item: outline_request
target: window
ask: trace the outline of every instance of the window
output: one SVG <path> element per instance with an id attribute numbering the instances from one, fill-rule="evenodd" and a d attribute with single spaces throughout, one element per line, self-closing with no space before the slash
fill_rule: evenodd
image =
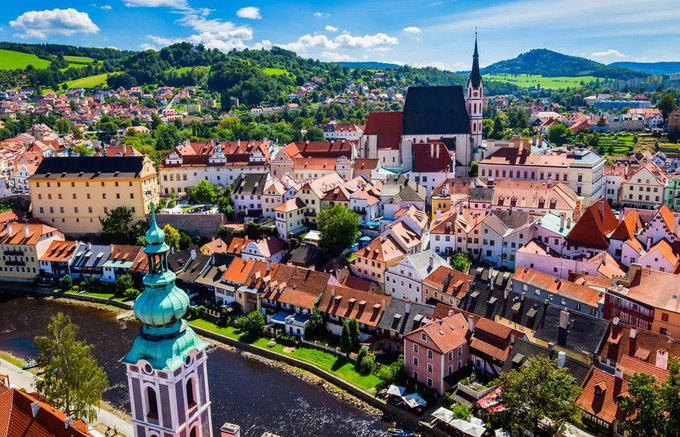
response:
<path id="1" fill-rule="evenodd" d="M 433 373 L 433 368 L 432 364 L 428 363 L 427 366 L 427 372 L 429 373 Z"/>
<path id="2" fill-rule="evenodd" d="M 662 321 L 664 322 L 668 322 L 669 320 L 669 314 L 667 313 L 662 313 L 661 316 Z"/>
<path id="3" fill-rule="evenodd" d="M 187 380 L 186 389 L 187 404 L 189 409 L 190 409 L 194 408 L 197 404 L 196 403 L 194 389 L 194 380 L 192 379 Z"/>
<path id="4" fill-rule="evenodd" d="M 462 356 L 463 350 L 463 346 L 459 346 L 457 349 L 457 356 Z"/>
<path id="5" fill-rule="evenodd" d="M 421 332 L 421 340 L 425 342 L 427 341 L 427 334 L 423 332 Z"/>
<path id="6" fill-rule="evenodd" d="M 146 389 L 147 399 L 147 404 L 148 408 L 147 413 L 147 418 L 154 419 L 158 419 L 158 403 L 157 399 L 156 394 L 153 388 L 149 387 Z"/>
<path id="7" fill-rule="evenodd" d="M 427 379 L 427 383 L 428 387 L 433 387 L 433 381 L 432 379 L 428 377 Z"/>
<path id="8" fill-rule="evenodd" d="M 413 351 L 414 353 L 418 353 L 419 351 L 419 345 L 415 343 L 413 345 Z"/>
<path id="9" fill-rule="evenodd" d="M 416 367 L 418 367 L 418 359 L 417 357 L 413 357 L 413 365 Z"/>
<path id="10" fill-rule="evenodd" d="M 427 358 L 429 359 L 433 359 L 433 354 L 432 350 L 428 350 L 427 353 Z"/>

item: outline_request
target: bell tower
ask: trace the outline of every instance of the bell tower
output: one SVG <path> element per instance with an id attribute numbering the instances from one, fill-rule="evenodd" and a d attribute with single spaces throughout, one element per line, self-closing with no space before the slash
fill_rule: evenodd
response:
<path id="1" fill-rule="evenodd" d="M 189 299 L 186 293 L 175 285 L 176 274 L 168 268 L 167 256 L 170 249 L 166 243 L 163 230 L 157 225 L 151 203 L 152 223 L 146 235 L 146 244 L 144 251 L 147 257 L 149 272 L 144 278 L 144 290 L 134 303 L 134 314 L 143 324 L 131 350 L 122 360 L 126 367 L 135 437 L 213 437 L 206 364 L 208 343 L 200 339 L 182 318 L 188 310 Z"/>
<path id="2" fill-rule="evenodd" d="M 466 103 L 470 126 L 470 147 L 472 151 L 473 160 L 478 159 L 474 157 L 479 154 L 479 150 L 482 144 L 483 107 L 483 81 L 480 70 L 479 63 L 479 58 L 477 42 L 477 33 L 475 30 L 475 41 L 472 67 L 467 87 Z"/>

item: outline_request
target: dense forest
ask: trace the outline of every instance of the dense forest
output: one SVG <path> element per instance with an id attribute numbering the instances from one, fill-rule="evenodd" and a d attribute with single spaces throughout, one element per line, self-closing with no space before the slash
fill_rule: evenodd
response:
<path id="1" fill-rule="evenodd" d="M 545 49 L 535 49 L 519 55 L 515 58 L 494 63 L 482 69 L 482 74 L 497 74 L 501 73 L 516 74 L 532 74 L 553 77 L 566 76 L 570 77 L 581 76 L 593 76 L 605 78 L 622 79 L 646 76 L 642 72 L 615 66 L 610 66 L 580 57 L 566 55 Z"/>

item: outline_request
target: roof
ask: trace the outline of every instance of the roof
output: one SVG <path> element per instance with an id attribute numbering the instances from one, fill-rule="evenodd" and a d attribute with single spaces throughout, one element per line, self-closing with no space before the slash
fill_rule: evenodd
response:
<path id="1" fill-rule="evenodd" d="M 252 242 L 252 240 L 250 244 L 255 244 L 261 255 L 265 257 L 270 257 L 279 253 L 283 251 L 287 251 L 288 247 L 287 243 L 283 240 L 277 237 L 268 236 L 268 237 Z"/>
<path id="2" fill-rule="evenodd" d="M 74 420 L 69 426 L 65 426 L 67 416 L 49 404 L 40 401 L 35 397 L 14 388 L 10 388 L 0 382 L 0 430 L 8 437 L 93 437 L 88 431 L 88 425 L 81 420 Z M 36 401 L 39 408 L 36 415 L 33 414 L 33 405 Z"/>
<path id="3" fill-rule="evenodd" d="M 292 271 L 289 276 L 282 267 L 288 267 L 290 266 L 279 266 L 277 273 L 272 279 L 276 279 L 278 286 L 273 286 L 274 281 L 270 281 L 269 286 L 262 295 L 263 299 L 307 309 L 312 309 L 320 296 L 324 291 L 330 279 L 330 275 L 325 273 L 298 267 L 291 267 Z M 278 280 L 276 276 L 287 276 L 286 280 Z"/>
<path id="4" fill-rule="evenodd" d="M 243 250 L 250 242 L 254 241 L 247 237 L 243 238 L 238 237 L 234 237 L 228 246 L 227 253 L 241 254 Z"/>
<path id="5" fill-rule="evenodd" d="M 566 210 L 571 211 L 577 209 L 578 203 L 578 197 L 573 189 L 562 183 L 547 183 L 539 181 L 496 179 L 494 187 L 493 206 L 511 206 L 519 208 L 529 208 Z M 551 204 L 554 199 L 554 206 Z"/>
<path id="6" fill-rule="evenodd" d="M 479 61 L 479 57 L 477 43 L 477 38 L 475 35 L 475 44 L 473 56 L 473 62 L 471 71 L 469 79 L 469 83 L 471 84 L 473 88 L 479 88 L 482 82 L 482 77 L 480 72 Z"/>
<path id="7" fill-rule="evenodd" d="M 177 274 L 177 278 L 180 280 L 191 283 L 196 282 L 197 279 L 210 259 L 210 255 L 206 255 L 198 252 L 194 258 L 190 257 L 183 267 L 181 271 Z"/>
<path id="8" fill-rule="evenodd" d="M 322 141 L 310 141 L 290 143 L 281 150 L 291 158 L 337 158 L 341 156 L 352 158 L 353 148 L 356 148 L 356 141 L 341 139 L 336 140 Z"/>
<path id="9" fill-rule="evenodd" d="M 422 283 L 437 289 L 446 294 L 460 298 L 466 294 L 474 277 L 463 273 L 444 265 L 437 268 L 424 279 Z"/>
<path id="10" fill-rule="evenodd" d="M 415 271 L 416 276 L 414 279 L 421 281 L 428 277 L 430 274 L 434 273 L 435 269 L 448 266 L 446 260 L 431 250 L 425 250 L 407 256 L 398 264 L 410 264 Z M 399 269 L 398 265 L 389 268 L 389 272 L 397 272 Z M 432 268 L 430 265 L 432 262 Z"/>
<path id="11" fill-rule="evenodd" d="M 403 131 L 403 114 L 400 112 L 371 112 L 368 117 L 368 120 L 364 131 L 364 135 L 377 135 L 377 145 L 378 149 L 390 149 L 395 150 L 399 148 L 400 138 Z"/>
<path id="12" fill-rule="evenodd" d="M 402 250 L 400 246 L 392 236 L 388 236 L 384 235 L 376 237 L 373 241 L 363 248 L 358 250 L 355 255 L 368 258 L 376 261 L 387 262 L 400 258 L 406 255 L 406 252 Z"/>
<path id="13" fill-rule="evenodd" d="M 410 333 L 405 337 L 414 336 L 420 338 L 421 332 L 426 333 L 428 340 L 432 341 L 438 350 L 443 354 L 455 349 L 462 345 L 467 343 L 470 332 L 468 322 L 465 316 L 461 313 L 457 313 L 434 321 L 430 324 L 424 325 Z"/>
<path id="14" fill-rule="evenodd" d="M 123 268 L 127 269 L 132 267 L 133 263 L 142 250 L 142 246 L 126 245 L 111 245 L 111 254 L 103 266 L 107 267 L 118 268 Z"/>
<path id="15" fill-rule="evenodd" d="M 201 248 L 202 250 L 205 249 L 212 253 L 223 253 L 227 252 L 229 247 L 221 238 L 217 238 L 205 244 Z"/>
<path id="16" fill-rule="evenodd" d="M 380 329 L 386 330 L 397 333 L 403 336 L 413 331 L 432 318 L 435 308 L 434 306 L 420 303 L 409 302 L 399 299 L 393 297 L 389 302 L 378 325 Z M 410 311 L 406 311 L 410 308 Z"/>
<path id="17" fill-rule="evenodd" d="M 598 349 L 598 355 L 606 358 L 613 362 L 620 362 L 624 355 L 628 355 L 652 364 L 656 364 L 656 359 L 657 351 L 667 351 L 674 357 L 680 358 L 680 340 L 674 338 L 669 336 L 625 324 L 617 320 L 616 323 L 611 323 L 605 333 Z"/>
<path id="18" fill-rule="evenodd" d="M 282 261 L 292 264 L 299 267 L 309 267 L 313 266 L 315 269 L 319 270 L 330 261 L 331 257 L 326 251 L 313 244 L 303 244 L 293 249 Z"/>
<path id="19" fill-rule="evenodd" d="M 211 262 L 195 280 L 196 283 L 208 286 L 213 286 L 220 285 L 225 271 L 227 270 L 231 263 L 236 258 L 232 255 L 228 254 L 214 254 Z"/>
<path id="20" fill-rule="evenodd" d="M 252 268 L 256 261 L 251 260 L 247 261 L 242 258 L 234 258 L 232 262 L 224 273 L 222 279 L 226 281 L 232 282 L 236 284 L 243 284 L 248 276 Z"/>
<path id="21" fill-rule="evenodd" d="M 598 307 L 600 302 L 603 298 L 600 292 L 588 286 L 583 285 L 579 285 L 569 281 L 560 279 L 552 275 L 521 266 L 517 266 L 513 279 L 515 281 L 530 285 L 536 288 L 594 307 Z"/>
<path id="22" fill-rule="evenodd" d="M 111 246 L 105 245 L 93 245 L 81 244 L 76 251 L 76 253 L 71 266 L 81 268 L 86 267 L 103 268 L 111 253 Z"/>
<path id="23" fill-rule="evenodd" d="M 25 223 L 23 224 L 15 223 L 7 225 L 4 229 L 0 231 L 0 244 L 17 245 L 35 245 L 42 237 L 55 232 L 59 233 L 56 228 L 40 223 Z"/>
<path id="24" fill-rule="evenodd" d="M 634 209 L 629 212 L 619 224 L 609 238 L 624 241 L 636 238 L 635 237 L 635 233 L 642 227 L 642 223 L 639 216 L 638 212 Z M 621 211 L 620 214 L 624 214 Z"/>
<path id="25" fill-rule="evenodd" d="M 605 250 L 609 247 L 609 236 L 616 230 L 619 225 L 617 219 L 606 200 L 603 198 L 597 201 L 585 210 L 567 237 L 567 242 L 572 245 L 577 246 L 583 246 Z"/>
<path id="26" fill-rule="evenodd" d="M 638 265 L 634 264 L 629 272 L 630 278 L 628 286 L 627 298 L 656 308 L 676 313 L 680 313 L 680 276 L 672 273 L 669 273 L 643 268 Z M 620 284 L 626 281 L 624 280 L 619 281 Z"/>
<path id="27" fill-rule="evenodd" d="M 440 135 L 451 134 L 466 134 L 470 132 L 469 120 L 462 86 L 435 86 L 431 87 L 409 87 L 403 110 L 403 135 L 434 134 Z"/>
<path id="28" fill-rule="evenodd" d="M 491 212 L 482 219 L 484 225 L 491 229 L 500 236 L 504 236 L 517 230 L 522 229 L 532 224 L 535 220 L 534 216 L 524 211 L 510 210 L 501 210 Z"/>
<path id="29" fill-rule="evenodd" d="M 269 173 L 247 173 L 241 175 L 234 183 L 232 195 L 252 195 L 261 196 L 265 190 Z"/>
<path id="30" fill-rule="evenodd" d="M 675 266 L 680 261 L 680 257 L 676 254 L 672 246 L 668 242 L 665 238 L 663 238 L 650 248 L 647 252 L 640 256 L 637 262 L 643 265 L 645 260 L 655 255 L 658 257 L 659 255 L 662 257 L 672 265 Z"/>
<path id="31" fill-rule="evenodd" d="M 425 202 L 426 192 L 426 188 L 423 186 L 411 181 L 403 175 L 394 175 L 394 176 L 385 180 L 380 191 L 380 197 L 388 199 L 387 203 L 397 203 L 404 201 Z"/>
<path id="32" fill-rule="evenodd" d="M 438 143 L 417 143 L 413 145 L 413 157 L 412 172 L 452 172 L 452 157 L 445 144 L 437 142 Z"/>
<path id="33" fill-rule="evenodd" d="M 302 199 L 296 197 L 286 201 L 280 205 L 275 208 L 274 207 L 274 211 L 281 212 L 289 212 L 306 207 L 306 205 Z"/>
<path id="34" fill-rule="evenodd" d="M 524 364 L 526 359 L 539 355 L 546 356 L 553 360 L 558 359 L 558 351 L 554 350 L 523 339 L 517 339 L 507 359 L 504 363 L 501 372 L 505 373 L 509 372 L 513 368 L 517 369 Z M 581 361 L 575 359 L 567 355 L 565 362 L 565 366 L 574 378 L 577 384 L 581 385 L 589 372 L 590 366 Z"/>
<path id="35" fill-rule="evenodd" d="M 65 262 L 69 260 L 74 253 L 76 248 L 75 241 L 53 241 L 44 253 L 39 259 L 39 261 L 50 262 Z"/>
<path id="36" fill-rule="evenodd" d="M 373 327 L 377 326 L 384 310 L 392 298 L 384 295 L 342 286 L 333 286 L 329 285 L 324 292 L 319 303 L 319 310 L 327 314 L 345 319 L 349 319 L 354 318 L 360 323 Z"/>
<path id="37" fill-rule="evenodd" d="M 670 372 L 666 369 L 660 368 L 655 365 L 627 355 L 623 355 L 620 360 L 618 368 L 622 371 L 624 380 L 628 380 L 637 373 L 643 373 L 651 375 L 660 381 L 664 381 L 669 376 Z"/>
<path id="38" fill-rule="evenodd" d="M 621 421 L 625 419 L 626 415 L 618 406 L 618 400 L 619 396 L 627 391 L 628 385 L 626 381 L 593 366 L 583 382 L 582 387 L 583 391 L 577 400 L 577 404 L 586 412 L 610 424 L 617 420 Z M 596 386 L 598 389 L 600 394 L 596 394 Z"/>
<path id="39" fill-rule="evenodd" d="M 144 167 L 144 157 L 119 157 L 54 157 L 44 158 L 38 167 L 34 175 L 29 178 L 32 180 L 86 179 L 125 179 L 138 178 L 142 172 Z"/>

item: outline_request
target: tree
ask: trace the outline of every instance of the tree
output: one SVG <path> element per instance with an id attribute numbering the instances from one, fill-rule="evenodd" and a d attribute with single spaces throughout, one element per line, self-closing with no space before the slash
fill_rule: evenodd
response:
<path id="1" fill-rule="evenodd" d="M 214 186 L 207 181 L 208 180 L 203 179 L 196 185 L 192 187 L 187 187 L 186 193 L 188 200 L 193 203 L 213 204 L 217 199 L 217 192 Z"/>
<path id="2" fill-rule="evenodd" d="M 180 232 L 179 245 L 179 249 L 182 250 L 186 249 L 192 246 L 193 242 L 192 237 L 188 234 L 184 232 Z"/>
<path id="3" fill-rule="evenodd" d="M 451 261 L 451 265 L 454 269 L 462 272 L 467 273 L 471 263 L 469 252 L 465 251 L 456 251 L 452 256 Z"/>
<path id="4" fill-rule="evenodd" d="M 130 234 L 132 219 L 131 210 L 126 207 L 118 207 L 109 211 L 106 218 L 99 218 L 102 228 L 102 232 L 109 243 L 118 244 L 123 244 L 128 241 Z"/>
<path id="5" fill-rule="evenodd" d="M 568 142 L 572 134 L 571 130 L 565 125 L 560 123 L 554 125 L 550 127 L 548 138 L 550 143 L 558 147 L 562 146 Z"/>
<path id="6" fill-rule="evenodd" d="M 556 361 L 544 356 L 536 356 L 528 359 L 526 366 L 501 374 L 497 381 L 501 389 L 501 393 L 498 398 L 504 409 L 496 413 L 502 417 L 506 425 L 515 425 L 535 433 L 540 419 L 547 418 L 551 420 L 551 431 L 556 431 L 565 422 L 580 423 L 580 409 L 575 402 L 581 391 L 568 369 L 558 367 Z"/>
<path id="7" fill-rule="evenodd" d="M 317 216 L 317 226 L 320 232 L 320 240 L 319 245 L 328 250 L 331 255 L 336 256 L 352 246 L 357 240 L 359 229 L 359 218 L 357 213 L 340 204 L 333 205 L 324 207 Z"/>
<path id="8" fill-rule="evenodd" d="M 249 336 L 254 337 L 260 337 L 264 330 L 265 324 L 265 320 L 263 314 L 259 311 L 252 311 L 244 316 L 239 317 L 236 321 L 236 325 L 242 332 L 247 332 Z"/>
<path id="9" fill-rule="evenodd" d="M 312 316 L 309 321 L 305 328 L 304 334 L 305 338 L 312 339 L 318 339 L 322 337 L 326 331 L 325 326 L 325 321 L 323 316 L 323 312 L 319 311 L 318 305 L 315 305 L 312 312 Z"/>
<path id="10" fill-rule="evenodd" d="M 677 108 L 677 101 L 670 94 L 666 94 L 662 96 L 657 105 L 657 107 L 662 113 L 664 120 L 667 120 L 670 113 Z"/>
<path id="11" fill-rule="evenodd" d="M 83 144 L 76 144 L 72 149 L 72 151 L 78 155 L 80 157 L 85 157 L 90 156 L 94 154 L 94 151 L 85 145 Z"/>
<path id="12" fill-rule="evenodd" d="M 132 278 L 130 274 L 126 274 L 121 276 L 116 279 L 116 295 L 124 295 L 128 289 L 133 287 L 133 282 Z"/>
<path id="13" fill-rule="evenodd" d="M 59 281 L 60 288 L 63 290 L 67 290 L 71 288 L 73 283 L 72 277 L 68 274 L 62 276 Z"/>
<path id="14" fill-rule="evenodd" d="M 659 381 L 653 376 L 641 373 L 634 374 L 628 382 L 627 395 L 620 397 L 619 406 L 626 414 L 626 418 L 622 424 L 623 428 L 631 433 L 629 435 L 650 436 L 676 436 L 680 434 L 680 363 L 676 358 L 670 357 L 668 365 L 669 375 L 665 381 Z"/>
<path id="15" fill-rule="evenodd" d="M 454 406 L 452 410 L 454 418 L 462 420 L 468 420 L 472 414 L 470 407 L 464 404 L 459 403 Z"/>
<path id="16" fill-rule="evenodd" d="M 478 173 L 478 161 L 473 161 L 470 163 L 469 170 L 469 177 L 477 177 Z"/>
<path id="17" fill-rule="evenodd" d="M 348 321 L 344 321 L 340 341 L 340 351 L 347 354 L 351 351 L 351 346 L 350 333 Z"/>
<path id="18" fill-rule="evenodd" d="M 226 90 L 225 90 L 221 92 L 220 99 L 221 110 L 224 112 L 229 112 L 231 109 L 232 105 L 231 98 L 228 91 Z"/>
<path id="19" fill-rule="evenodd" d="M 360 332 L 358 323 L 356 319 L 352 318 L 347 322 L 349 331 L 350 350 L 353 352 L 358 352 L 360 347 Z"/>
<path id="20" fill-rule="evenodd" d="M 79 332 L 79 327 L 72 323 L 71 319 L 62 313 L 52 317 L 44 336 L 36 337 L 34 342 L 40 351 L 37 360 L 39 367 L 46 369 L 42 379 L 37 379 L 36 386 L 38 392 L 47 399 L 54 406 L 59 409 L 67 416 L 74 418 L 85 418 L 91 422 L 96 419 L 99 406 L 104 392 L 108 387 L 107 375 L 90 354 L 94 346 L 76 339 Z"/>
<path id="21" fill-rule="evenodd" d="M 174 228 L 168 223 L 164 226 L 163 230 L 165 234 L 165 241 L 170 247 L 176 249 L 174 250 L 179 250 L 180 238 L 180 234 L 178 230 Z"/>

